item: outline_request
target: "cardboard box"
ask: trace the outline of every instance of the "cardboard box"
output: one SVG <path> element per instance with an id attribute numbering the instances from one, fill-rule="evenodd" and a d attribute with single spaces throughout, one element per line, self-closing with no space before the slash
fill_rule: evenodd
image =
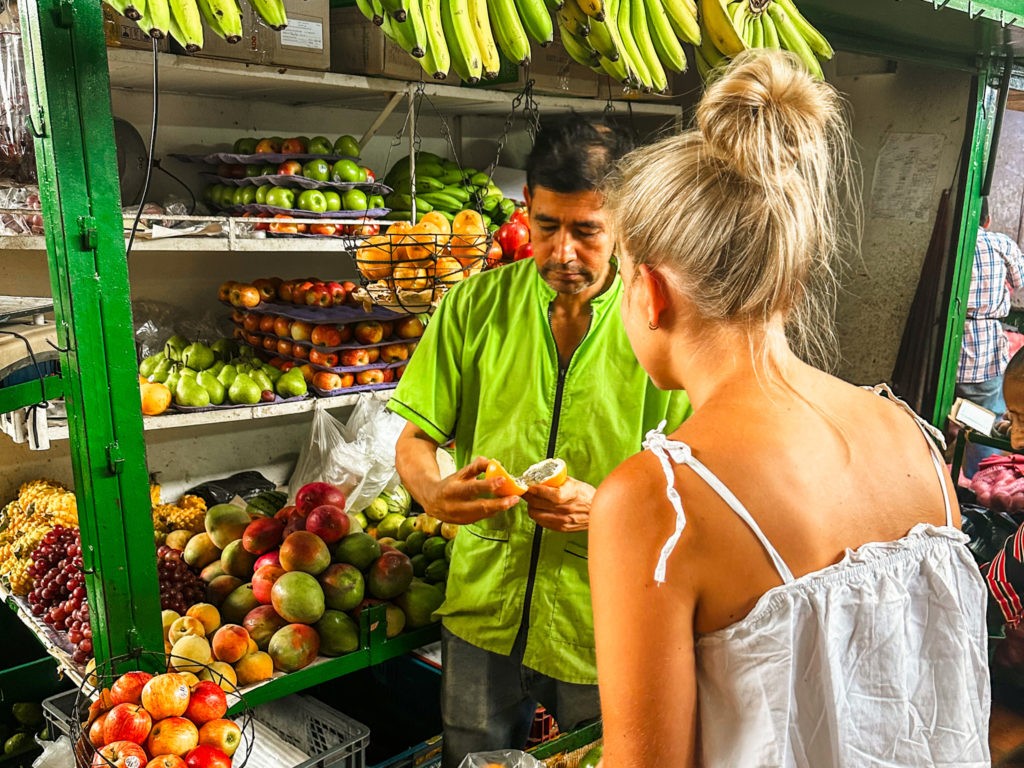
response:
<path id="1" fill-rule="evenodd" d="M 558 95 L 585 98 L 598 98 L 602 77 L 572 60 L 562 47 L 556 28 L 554 42 L 544 48 L 533 42 L 531 49 L 531 62 L 529 71 L 510 62 L 502 56 L 498 77 L 490 80 L 482 80 L 476 84 L 461 83 L 465 87 L 482 87 L 503 90 L 521 90 L 526 83 L 527 75 L 534 80 L 534 92 L 541 94 Z"/>
<path id="2" fill-rule="evenodd" d="M 152 39 L 133 21 L 115 11 L 111 6 L 103 2 L 102 7 L 106 45 L 110 47 L 119 47 L 140 50 L 152 50 Z M 166 53 L 169 49 L 169 41 L 166 36 L 158 42 L 158 51 Z"/>
<path id="3" fill-rule="evenodd" d="M 331 68 L 331 20 L 329 0 L 284 0 L 289 23 L 285 29 L 277 32 L 259 24 L 259 63 L 277 66 L 326 71 Z"/>
<path id="4" fill-rule="evenodd" d="M 236 43 L 230 44 L 221 38 L 204 25 L 204 37 L 203 48 L 194 55 L 199 58 L 235 61 L 250 63 L 258 63 L 260 59 L 260 33 L 267 28 L 257 24 L 255 12 L 249 3 L 241 3 L 243 38 Z M 176 41 L 171 45 L 174 52 L 185 53 Z"/>
<path id="5" fill-rule="evenodd" d="M 330 18 L 331 56 L 330 67 L 332 72 L 390 77 L 398 79 L 418 81 L 423 71 L 419 63 L 396 44 L 386 37 L 382 30 L 366 19 L 356 7 L 332 8 Z M 454 76 L 450 73 L 449 80 Z"/>

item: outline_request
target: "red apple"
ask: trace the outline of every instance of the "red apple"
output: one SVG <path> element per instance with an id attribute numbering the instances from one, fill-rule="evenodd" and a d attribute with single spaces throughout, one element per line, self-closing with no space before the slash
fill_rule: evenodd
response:
<path id="1" fill-rule="evenodd" d="M 380 342 L 383 338 L 383 325 L 378 321 L 370 320 L 357 323 L 354 330 L 354 335 L 355 339 L 364 344 L 374 344 Z"/>
<path id="2" fill-rule="evenodd" d="M 293 299 L 293 291 L 298 281 L 288 280 L 283 282 L 278 286 L 277 293 L 280 300 L 284 302 L 291 303 Z"/>
<path id="3" fill-rule="evenodd" d="M 326 284 L 317 284 L 305 294 L 305 301 L 308 306 L 314 306 L 327 307 L 332 306 L 333 300 Z"/>
<path id="4" fill-rule="evenodd" d="M 253 281 L 253 286 L 259 291 L 263 301 L 271 301 L 277 298 L 277 287 L 278 283 L 275 283 L 273 279 L 264 278 L 260 278 Z"/>
<path id="5" fill-rule="evenodd" d="M 292 292 L 292 302 L 295 304 L 302 305 L 306 304 L 306 293 L 315 286 L 315 282 L 310 280 L 307 280 L 297 283 Z"/>
<path id="6" fill-rule="evenodd" d="M 354 375 L 351 373 L 340 373 L 341 381 L 341 387 L 344 388 L 350 387 L 354 385 Z"/>
<path id="7" fill-rule="evenodd" d="M 306 518 L 306 530 L 317 535 L 326 543 L 331 544 L 341 539 L 349 533 L 350 519 L 342 508 L 327 503 L 314 508 Z"/>
<path id="8" fill-rule="evenodd" d="M 193 688 L 190 703 L 184 716 L 197 725 L 201 725 L 210 721 L 223 718 L 227 710 L 227 701 L 225 693 L 217 683 L 210 681 L 202 681 Z M 244 628 L 238 627 L 246 634 Z"/>
<path id="9" fill-rule="evenodd" d="M 385 363 L 389 363 L 403 361 L 408 359 L 409 353 L 407 345 L 403 343 L 396 343 L 386 345 L 380 348 L 380 360 Z"/>
<path id="10" fill-rule="evenodd" d="M 278 340 L 272 336 L 266 336 L 261 339 L 262 344 L 261 345 L 263 349 L 272 352 L 278 352 Z"/>
<path id="11" fill-rule="evenodd" d="M 276 316 L 269 314 L 265 314 L 260 317 L 259 324 L 259 330 L 263 333 L 273 333 L 276 320 Z"/>
<path id="12" fill-rule="evenodd" d="M 335 506 L 344 509 L 346 502 L 346 497 L 343 491 L 330 483 L 322 482 L 312 482 L 302 486 L 296 494 L 295 506 L 299 513 L 306 516 L 315 508 L 325 504 Z"/>
<path id="13" fill-rule="evenodd" d="M 256 561 L 254 565 L 254 572 L 267 565 L 280 566 L 280 562 L 278 550 L 275 549 L 260 556 Z M 276 515 L 275 518 L 281 520 L 286 524 L 287 522 L 287 516 L 278 518 Z M 294 509 L 294 507 L 288 508 L 284 509 Z"/>
<path id="14" fill-rule="evenodd" d="M 293 344 L 285 338 L 276 339 L 276 344 L 275 349 L 278 355 L 284 355 L 291 356 L 293 349 Z"/>
<path id="15" fill-rule="evenodd" d="M 290 334 L 290 328 L 292 323 L 292 319 L 282 316 L 275 316 L 275 319 L 273 332 L 278 336 L 284 338 L 288 338 Z"/>
<path id="16" fill-rule="evenodd" d="M 291 325 L 290 332 L 292 340 L 301 341 L 309 341 L 312 333 L 313 327 L 310 323 L 296 319 Z"/>
<path id="17" fill-rule="evenodd" d="M 182 757 L 171 754 L 164 754 L 155 757 L 149 761 L 147 768 L 187 768 L 187 765 Z"/>
<path id="18" fill-rule="evenodd" d="M 312 330 L 310 339 L 314 345 L 326 347 L 334 347 L 341 344 L 341 334 L 335 325 L 318 325 Z"/>
<path id="19" fill-rule="evenodd" d="M 329 372 L 321 371 L 314 374 L 313 381 L 314 386 L 321 390 L 330 391 L 340 389 L 342 385 L 340 375 Z"/>
<path id="20" fill-rule="evenodd" d="M 399 338 L 408 339 L 412 339 L 421 337 L 425 329 L 423 322 L 418 316 L 411 315 L 395 322 L 395 333 Z"/>
<path id="21" fill-rule="evenodd" d="M 347 295 L 352 293 L 358 288 L 357 284 L 351 281 L 343 281 L 341 285 L 345 288 Z"/>
<path id="22" fill-rule="evenodd" d="M 88 737 L 91 744 L 98 749 L 106 744 L 103 734 L 103 728 L 108 713 L 104 712 L 94 719 L 88 730 Z"/>
<path id="23" fill-rule="evenodd" d="M 231 317 L 232 321 L 237 325 L 242 325 L 246 316 L 248 313 L 244 310 L 238 308 L 232 309 Z"/>
<path id="24" fill-rule="evenodd" d="M 231 768 L 231 758 L 224 753 L 223 751 L 212 746 L 201 744 L 192 750 L 186 755 L 185 760 L 187 768 Z"/>
<path id="25" fill-rule="evenodd" d="M 339 362 L 341 366 L 350 367 L 367 365 L 370 363 L 368 350 L 364 348 L 351 349 L 343 350 L 339 356 Z"/>
<path id="26" fill-rule="evenodd" d="M 108 712 L 103 728 L 103 739 L 106 744 L 121 741 L 128 741 L 143 745 L 149 735 L 153 720 L 149 712 L 139 704 L 123 703 L 115 706 Z"/>
<path id="27" fill-rule="evenodd" d="M 293 345 L 292 352 L 292 356 L 298 360 L 308 360 L 310 348 L 306 346 L 297 343 Z"/>
<path id="28" fill-rule="evenodd" d="M 358 372 L 355 376 L 356 383 L 362 385 L 370 385 L 384 383 L 385 379 L 383 371 L 379 369 L 370 369 Z"/>
<path id="29" fill-rule="evenodd" d="M 263 138 L 258 141 L 255 148 L 255 154 L 277 154 L 281 152 L 281 141 L 272 137 L 270 138 Z"/>
<path id="30" fill-rule="evenodd" d="M 144 686 L 154 675 L 141 671 L 131 671 L 120 676 L 113 684 L 110 690 L 111 699 L 114 705 L 124 703 L 139 704 L 141 700 L 141 694 Z"/>
<path id="31" fill-rule="evenodd" d="M 341 283 L 331 281 L 327 284 L 327 288 L 331 296 L 333 305 L 338 306 L 344 303 L 347 297 L 347 292 Z"/>
<path id="32" fill-rule="evenodd" d="M 307 151 L 307 145 L 305 140 L 300 137 L 292 137 L 284 140 L 281 145 L 281 152 L 284 154 L 305 154 Z"/>
<path id="33" fill-rule="evenodd" d="M 185 717 L 170 717 L 159 721 L 154 725 L 146 743 L 147 752 L 153 755 L 172 755 L 183 756 L 197 746 L 199 737 L 197 725 Z"/>
<path id="34" fill-rule="evenodd" d="M 373 364 L 378 362 L 380 358 L 380 348 L 376 347 L 371 347 L 367 349 L 368 364 Z"/>
<path id="35" fill-rule="evenodd" d="M 262 347 L 262 337 L 255 333 L 244 333 L 244 336 L 246 343 L 253 347 L 257 348 Z"/>
<path id="36" fill-rule="evenodd" d="M 260 293 L 255 287 L 250 284 L 237 284 L 232 290 L 230 302 L 236 307 L 252 308 L 256 306 L 260 303 L 261 299 Z"/>
<path id="37" fill-rule="evenodd" d="M 217 719 L 206 723 L 200 728 L 200 744 L 214 747 L 229 756 L 233 755 L 239 746 L 241 739 L 241 729 L 235 722 L 225 719 Z"/>
<path id="38" fill-rule="evenodd" d="M 300 162 L 293 160 L 288 160 L 281 163 L 277 168 L 277 175 L 302 175 L 303 166 Z"/>
<path id="39" fill-rule="evenodd" d="M 255 332 L 259 330 L 263 315 L 251 312 L 245 314 L 242 321 L 242 325 L 245 330 L 251 332 Z"/>
<path id="40" fill-rule="evenodd" d="M 394 334 L 394 321 L 382 321 L 383 336 L 385 340 L 389 338 Z"/>
<path id="41" fill-rule="evenodd" d="M 386 383 L 395 381 L 395 374 L 393 369 L 383 369 L 382 372 L 383 377 L 383 381 Z"/>
<path id="42" fill-rule="evenodd" d="M 218 299 L 223 302 L 228 302 L 230 299 L 231 291 L 235 285 L 235 281 L 226 281 L 220 285 L 218 291 Z"/>
<path id="43" fill-rule="evenodd" d="M 116 741 L 101 748 L 93 757 L 91 764 L 92 768 L 130 768 L 143 768 L 147 765 L 148 759 L 146 752 L 140 745 L 130 741 Z M 224 767 L 229 768 L 230 764 Z"/>
<path id="44" fill-rule="evenodd" d="M 190 695 L 187 678 L 177 673 L 166 673 L 154 677 L 143 687 L 141 702 L 145 708 L 156 721 L 169 717 L 183 715 L 187 707 Z"/>

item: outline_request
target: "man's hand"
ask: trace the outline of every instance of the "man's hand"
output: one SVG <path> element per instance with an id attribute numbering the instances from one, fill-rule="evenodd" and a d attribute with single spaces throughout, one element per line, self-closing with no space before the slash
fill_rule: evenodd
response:
<path id="1" fill-rule="evenodd" d="M 515 506 L 519 501 L 519 497 L 509 497 L 489 498 L 502 481 L 498 479 L 490 480 L 480 480 L 476 477 L 485 472 L 490 459 L 478 457 L 468 465 L 436 483 L 431 490 L 423 505 L 426 513 L 444 522 L 460 524 L 469 524 L 494 515 Z"/>
<path id="2" fill-rule="evenodd" d="M 583 531 L 589 528 L 590 509 L 596 491 L 594 487 L 570 477 L 562 486 L 555 488 L 541 485 L 531 486 L 522 498 L 528 503 L 528 513 L 533 520 L 542 527 L 561 532 L 570 532 Z"/>

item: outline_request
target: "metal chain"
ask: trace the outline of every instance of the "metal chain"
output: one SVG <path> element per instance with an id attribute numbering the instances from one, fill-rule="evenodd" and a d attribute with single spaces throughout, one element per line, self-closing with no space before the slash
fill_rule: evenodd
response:
<path id="1" fill-rule="evenodd" d="M 455 145 L 455 141 L 453 136 L 447 119 L 436 106 L 426 93 L 421 83 L 421 87 L 417 89 L 417 96 L 420 102 L 425 101 L 429 105 L 440 122 L 442 136 L 446 141 L 456 164 L 461 172 L 463 169 L 459 152 Z"/>
<path id="2" fill-rule="evenodd" d="M 488 177 L 492 175 L 499 161 L 504 147 L 513 128 L 517 113 L 521 106 L 523 110 L 523 119 L 527 123 L 526 129 L 530 136 L 531 142 L 535 140 L 540 128 L 540 108 L 533 95 L 534 80 L 529 76 L 529 65 L 526 69 L 526 78 L 523 90 L 514 97 L 501 134 L 497 142 L 495 157 L 486 170 Z"/>
<path id="3" fill-rule="evenodd" d="M 390 143 L 383 168 L 387 172 L 390 168 L 390 158 L 393 150 L 401 145 L 409 123 L 410 118 L 410 114 L 407 110 L 405 119 L 397 132 L 393 137 Z"/>

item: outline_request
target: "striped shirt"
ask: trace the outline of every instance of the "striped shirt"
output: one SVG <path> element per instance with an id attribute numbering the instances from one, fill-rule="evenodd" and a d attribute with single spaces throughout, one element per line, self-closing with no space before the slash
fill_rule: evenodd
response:
<path id="1" fill-rule="evenodd" d="M 1015 535 L 1007 539 L 1003 547 L 990 563 L 982 568 L 992 597 L 998 605 L 1007 625 L 1015 628 L 1024 618 L 1024 603 L 1021 598 L 1024 594 L 1024 525 L 1017 530 Z"/>
<path id="2" fill-rule="evenodd" d="M 1010 290 L 1024 287 L 1024 256 L 1013 239 L 1006 235 L 981 228 L 978 233 L 964 329 L 962 349 L 957 372 L 957 383 L 975 383 L 985 381 L 1002 375 L 1009 360 L 1007 340 L 1000 321 L 1010 313 Z"/>

